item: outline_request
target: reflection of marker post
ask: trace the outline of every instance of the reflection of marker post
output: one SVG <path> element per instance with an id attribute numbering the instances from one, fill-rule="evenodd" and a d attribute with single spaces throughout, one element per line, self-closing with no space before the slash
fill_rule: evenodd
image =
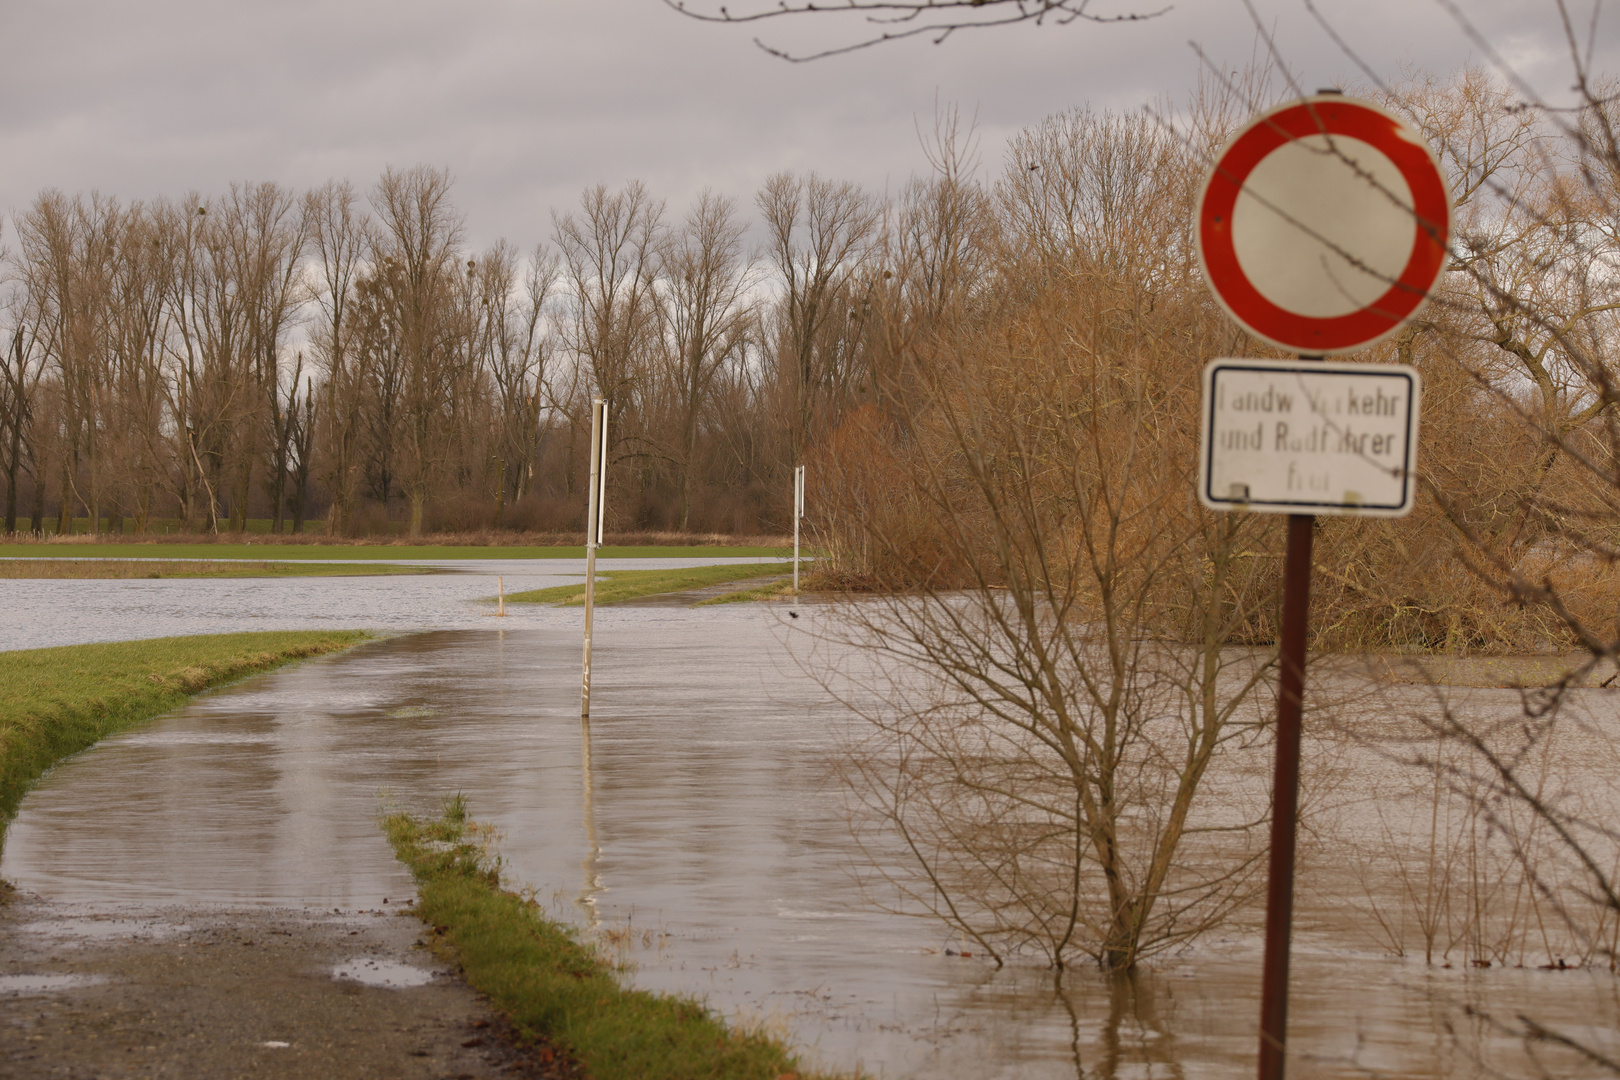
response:
<path id="1" fill-rule="evenodd" d="M 584 628 L 581 721 L 588 721 L 590 704 L 591 656 L 596 550 L 602 539 L 605 504 L 607 428 L 606 402 L 601 398 L 594 398 L 592 408 L 589 486 L 586 531 L 585 612 Z"/>
<path id="2" fill-rule="evenodd" d="M 595 827 L 590 733 L 588 723 L 582 723 L 582 809 L 586 838 L 586 853 L 582 861 L 583 879 L 582 888 L 576 902 L 586 912 L 591 930 L 596 930 L 600 923 L 594 897 L 602 890 L 599 868 L 600 846 Z"/>
<path id="3" fill-rule="evenodd" d="M 793 591 L 796 596 L 799 589 L 800 537 L 800 522 L 804 513 L 805 465 L 795 467 L 794 474 L 793 522 L 794 544 L 794 558 Z"/>

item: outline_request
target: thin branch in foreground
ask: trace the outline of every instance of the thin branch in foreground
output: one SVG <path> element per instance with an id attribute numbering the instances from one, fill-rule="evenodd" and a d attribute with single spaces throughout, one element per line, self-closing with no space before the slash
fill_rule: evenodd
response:
<path id="1" fill-rule="evenodd" d="M 984 29 L 1025 23 L 1067 25 L 1077 21 L 1104 24 L 1140 22 L 1169 13 L 1171 4 L 1149 11 L 1100 15 L 1091 11 L 1091 0 L 916 0 L 910 3 L 893 0 L 847 0 L 843 3 L 818 3 L 808 0 L 789 3 L 783 0 L 775 7 L 737 13 L 720 4 L 713 13 L 690 9 L 684 0 L 664 0 L 665 4 L 686 17 L 707 23 L 742 24 L 802 15 L 859 13 L 867 23 L 889 28 L 850 43 L 800 55 L 755 38 L 753 43 L 765 53 L 792 63 L 803 63 L 849 53 L 891 42 L 919 36 L 931 37 L 933 44 L 941 44 L 958 31 Z"/>

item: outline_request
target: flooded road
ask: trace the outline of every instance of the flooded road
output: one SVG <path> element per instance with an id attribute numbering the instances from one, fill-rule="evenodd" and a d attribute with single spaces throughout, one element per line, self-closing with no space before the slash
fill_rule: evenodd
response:
<path id="1" fill-rule="evenodd" d="M 312 629 L 368 629 L 388 634 L 433 629 L 489 627 L 499 576 L 507 593 L 582 582 L 586 560 L 582 559 L 370 560 L 449 571 L 435 575 L 284 578 L 200 579 L 0 580 L 0 650 L 215 632 Z M 598 559 L 598 570 L 657 569 L 695 565 L 692 559 L 603 559 Z M 555 625 L 559 619 L 542 605 L 513 605 L 504 626 Z M 780 563 L 776 558 L 740 557 L 696 559 L 700 564 Z"/>
<path id="2" fill-rule="evenodd" d="M 375 824 L 384 804 L 430 811 L 446 794 L 465 792 L 473 816 L 501 828 L 506 877 L 625 957 L 639 986 L 697 994 L 725 1013 L 783 1032 L 824 1066 L 892 1077 L 1246 1077 L 1253 1074 L 1260 947 L 1249 916 L 1125 980 L 1075 970 L 1063 978 L 1024 962 L 1003 969 L 945 953 L 960 944 L 931 923 L 882 913 L 864 899 L 850 872 L 857 863 L 833 766 L 849 717 L 801 667 L 819 611 L 788 622 L 774 606 L 741 604 L 703 609 L 607 607 L 598 612 L 592 721 L 587 741 L 578 722 L 578 611 L 538 608 L 498 625 L 469 606 L 460 627 L 388 639 L 215 692 L 141 730 L 111 739 L 58 768 L 28 798 L 7 839 L 0 875 L 55 902 L 158 905 L 180 901 L 354 909 L 397 904 L 411 889 Z M 1500 1016 L 1523 1010 L 1613 1045 L 1616 989 L 1609 973 L 1425 967 L 1420 955 L 1395 958 L 1342 903 L 1368 865 L 1326 851 L 1305 866 L 1295 952 L 1291 1041 L 1303 1056 L 1294 1076 L 1478 1076 L 1477 1053 L 1518 1075 L 1515 1041 L 1461 1020 L 1458 1006 L 1481 1003 Z M 1381 766 L 1349 755 L 1352 790 Z M 1608 1075 L 1577 1064 L 1559 1076 Z M 1505 708 L 1518 698 L 1503 690 L 1489 700 Z M 489 595 L 487 582 L 455 595 Z"/>

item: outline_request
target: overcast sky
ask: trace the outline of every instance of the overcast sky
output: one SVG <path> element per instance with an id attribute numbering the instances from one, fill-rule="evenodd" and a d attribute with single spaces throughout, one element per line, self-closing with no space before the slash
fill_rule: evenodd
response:
<path id="1" fill-rule="evenodd" d="M 1180 0 L 1159 18 L 1132 24 L 1017 27 L 959 35 L 941 46 L 914 40 L 797 66 L 771 58 L 751 44 L 756 33 L 790 50 L 857 39 L 864 27 L 840 15 L 743 28 L 699 24 L 649 0 L 54 0 L 5 5 L 0 34 L 7 46 L 0 75 L 0 205 L 19 210 L 46 186 L 140 198 L 218 192 L 235 180 L 272 180 L 301 187 L 344 176 L 366 189 L 386 164 L 449 166 L 474 246 L 505 237 L 524 247 L 549 236 L 551 208 L 572 208 L 585 185 L 642 179 L 677 212 L 705 185 L 747 199 L 777 169 L 813 170 L 891 190 L 923 166 L 914 124 L 931 116 L 936 98 L 977 112 L 986 166 L 996 166 L 1006 135 L 1061 109 L 1083 103 L 1130 110 L 1162 95 L 1182 96 L 1197 77 L 1193 40 L 1213 56 L 1240 67 L 1254 48 L 1254 28 L 1240 0 Z M 1377 71 L 1394 75 L 1404 64 L 1446 70 L 1483 57 L 1436 0 L 1318 0 L 1318 6 Z M 1568 56 L 1552 0 L 1457 0 L 1462 9 L 1519 71 L 1551 95 L 1568 90 Z M 1312 87 L 1352 80 L 1356 71 L 1314 23 L 1301 0 L 1254 0 L 1285 53 Z M 1598 69 L 1620 71 L 1619 10 L 1598 23 Z M 1584 21 L 1591 0 L 1571 0 Z"/>

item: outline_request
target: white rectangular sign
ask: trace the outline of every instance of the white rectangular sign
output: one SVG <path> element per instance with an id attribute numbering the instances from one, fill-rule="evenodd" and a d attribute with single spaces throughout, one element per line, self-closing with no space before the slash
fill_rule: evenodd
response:
<path id="1" fill-rule="evenodd" d="M 1199 498 L 1210 509 L 1260 512 L 1398 517 L 1407 514 L 1413 505 L 1420 391 L 1419 372 L 1405 365 L 1223 358 L 1208 363 L 1204 373 Z"/>

